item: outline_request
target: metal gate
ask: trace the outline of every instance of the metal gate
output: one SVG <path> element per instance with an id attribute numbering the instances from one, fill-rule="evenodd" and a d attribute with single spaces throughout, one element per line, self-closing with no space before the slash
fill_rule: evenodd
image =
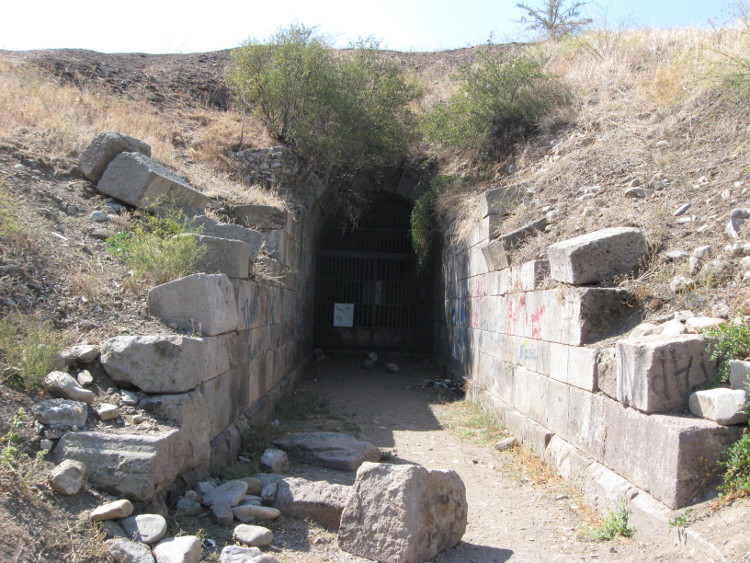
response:
<path id="1" fill-rule="evenodd" d="M 315 341 L 318 347 L 384 349 L 418 351 L 429 351 L 431 343 L 431 295 L 429 274 L 418 274 L 416 258 L 411 248 L 410 233 L 410 205 L 386 194 L 377 194 L 363 215 L 356 230 L 343 232 L 338 221 L 333 217 L 323 226 L 318 245 L 316 284 Z"/>

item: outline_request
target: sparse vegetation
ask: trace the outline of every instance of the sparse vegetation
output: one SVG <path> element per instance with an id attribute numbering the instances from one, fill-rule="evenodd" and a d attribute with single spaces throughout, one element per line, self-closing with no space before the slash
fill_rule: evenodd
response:
<path id="1" fill-rule="evenodd" d="M 181 209 L 167 207 L 165 211 L 152 214 L 147 213 L 136 218 L 136 223 L 132 229 L 117 234 L 107 240 L 107 244 L 111 252 L 131 268 L 136 282 L 151 285 L 158 285 L 193 273 L 198 262 L 205 256 L 206 250 L 194 236 L 183 236 L 189 233 L 200 233 L 200 227 L 192 227 L 192 222 Z"/>
<path id="2" fill-rule="evenodd" d="M 725 469 L 721 489 L 726 496 L 735 497 L 742 497 L 750 495 L 750 433 L 745 432 L 733 445 L 728 448 L 726 458 L 721 464 Z"/>
<path id="3" fill-rule="evenodd" d="M 363 39 L 348 50 L 337 55 L 315 29 L 296 24 L 278 32 L 264 41 L 252 40 L 233 52 L 229 78 L 238 105 L 262 120 L 276 139 L 297 151 L 329 184 L 350 186 L 352 182 L 375 182 L 392 165 L 405 155 L 414 130 L 414 118 L 408 105 L 418 97 L 417 88 L 404 74 L 399 65 L 381 55 L 378 42 Z"/>
<path id="4" fill-rule="evenodd" d="M 9 422 L 10 429 L 0 439 L 0 491 L 27 492 L 29 485 L 41 481 L 41 469 L 46 450 L 39 451 L 35 457 L 30 457 L 22 452 L 18 444 L 19 436 L 16 429 L 23 426 L 29 421 L 25 409 L 20 408 Z"/>
<path id="5" fill-rule="evenodd" d="M 44 389 L 44 378 L 53 369 L 56 356 L 69 342 L 69 336 L 56 330 L 52 324 L 33 315 L 17 313 L 12 313 L 0 319 L 0 378 L 5 382 L 15 385 L 28 392 L 37 393 Z"/>
<path id="6" fill-rule="evenodd" d="M 589 527 L 580 534 L 581 539 L 592 541 L 609 541 L 619 536 L 626 537 L 631 537 L 635 531 L 628 523 L 628 514 L 627 505 L 624 497 L 614 506 L 608 509 L 606 517 L 600 526 Z"/>

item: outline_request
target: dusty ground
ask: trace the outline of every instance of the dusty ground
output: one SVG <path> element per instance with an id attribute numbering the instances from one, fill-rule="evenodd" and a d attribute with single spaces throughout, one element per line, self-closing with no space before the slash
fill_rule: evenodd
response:
<path id="1" fill-rule="evenodd" d="M 472 427 L 471 416 L 478 417 L 456 394 L 441 394 L 434 388 L 421 386 L 424 380 L 438 378 L 439 374 L 425 362 L 402 364 L 402 374 L 388 375 L 381 366 L 373 370 L 361 369 L 358 359 L 344 358 L 314 366 L 299 393 L 312 393 L 328 400 L 331 413 L 326 420 L 313 418 L 306 424 L 309 430 L 330 429 L 332 421 L 351 429 L 360 429 L 360 437 L 393 454 L 395 463 L 418 463 L 430 469 L 452 469 L 458 472 L 466 486 L 469 505 L 468 527 L 462 543 L 433 559 L 437 563 L 482 563 L 512 561 L 705 561 L 703 557 L 693 556 L 675 544 L 676 532 L 664 529 L 664 542 L 658 545 L 637 537 L 606 542 L 592 542 L 579 539 L 579 533 L 597 522 L 597 517 L 574 489 L 551 474 L 520 449 L 499 453 L 490 446 L 497 437 Z M 274 543 L 285 561 L 364 561 L 338 550 L 332 535 L 305 527 L 281 525 Z M 292 473 L 318 479 L 325 478 L 346 483 L 352 483 L 353 475 L 296 466 Z"/>

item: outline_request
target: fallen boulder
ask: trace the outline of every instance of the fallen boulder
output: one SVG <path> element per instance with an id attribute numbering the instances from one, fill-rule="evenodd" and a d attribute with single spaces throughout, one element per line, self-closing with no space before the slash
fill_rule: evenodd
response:
<path id="1" fill-rule="evenodd" d="M 121 152 L 141 153 L 147 157 L 151 157 L 151 147 L 146 143 L 129 136 L 114 132 L 101 132 L 84 151 L 80 160 L 79 167 L 84 176 L 93 182 L 98 182 L 110 162 Z"/>
<path id="2" fill-rule="evenodd" d="M 364 463 L 357 472 L 356 480 L 341 517 L 341 524 L 338 534 L 338 544 L 342 550 L 363 557 L 388 563 L 415 563 L 430 560 L 440 552 L 457 544 L 466 530 L 468 507 L 464 485 L 456 471 L 435 470 L 431 471 L 421 466 Z"/>

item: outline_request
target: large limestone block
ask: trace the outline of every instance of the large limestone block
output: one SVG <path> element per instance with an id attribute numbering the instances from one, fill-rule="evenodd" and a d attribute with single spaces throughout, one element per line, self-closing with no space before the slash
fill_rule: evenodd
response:
<path id="1" fill-rule="evenodd" d="M 646 252 L 645 236 L 641 230 L 636 228 L 608 228 L 551 245 L 548 249 L 551 277 L 556 280 L 575 285 L 595 283 L 620 274 L 628 273 L 635 269 Z"/>
<path id="2" fill-rule="evenodd" d="M 105 342 L 102 348 L 101 362 L 105 370 L 115 383 L 121 386 L 135 386 L 148 393 L 181 393 L 195 388 L 203 379 L 205 374 L 204 339 L 179 336 L 122 336 L 113 338 Z"/>
<path id="3" fill-rule="evenodd" d="M 203 209 L 210 203 L 210 198 L 192 187 L 182 178 L 167 168 L 140 153 L 125 152 L 117 155 L 107 167 L 97 185 L 98 190 L 110 196 L 139 208 L 145 208 L 153 204 L 168 203 L 173 205 Z"/>
<path id="4" fill-rule="evenodd" d="M 247 244 L 250 249 L 250 262 L 255 262 L 257 258 L 264 240 L 263 234 L 261 232 L 232 223 L 220 223 L 205 215 L 194 217 L 192 224 L 193 228 L 200 229 L 200 234 L 208 236 L 241 241 Z"/>
<path id="5" fill-rule="evenodd" d="M 221 273 L 232 279 L 245 279 L 249 277 L 250 247 L 244 242 L 237 240 L 223 238 L 192 233 L 187 233 L 179 236 L 195 236 L 196 242 L 206 248 L 206 252 L 203 258 L 196 263 L 195 267 L 196 271 L 208 273 Z"/>
<path id="6" fill-rule="evenodd" d="M 748 400 L 748 391 L 722 388 L 717 389 L 703 390 L 691 394 L 689 400 L 689 409 L 693 415 L 715 421 L 721 425 L 728 425 L 741 424 L 748 421 L 748 414 L 743 412 Z"/>
<path id="7" fill-rule="evenodd" d="M 706 475 L 710 473 L 729 445 L 739 437 L 742 428 L 738 426 L 721 426 L 711 421 L 696 418 L 661 415 L 647 415 L 605 398 L 604 403 L 604 419 L 600 424 L 606 428 L 604 464 L 674 510 L 690 504 L 705 482 Z"/>
<path id="8" fill-rule="evenodd" d="M 150 500 L 158 493 L 166 489 L 183 470 L 187 468 L 185 453 L 182 449 L 181 431 L 176 430 L 158 431 L 142 434 L 136 434 L 125 432 L 69 432 L 62 437 L 54 451 L 59 459 L 73 459 L 84 463 L 88 469 L 87 479 L 94 487 L 131 500 L 142 501 Z"/>
<path id="9" fill-rule="evenodd" d="M 209 427 L 206 422 L 209 418 L 209 413 L 204 395 L 196 389 L 187 393 L 155 395 L 143 399 L 137 406 L 157 418 L 176 425 L 182 430 L 181 436 L 187 466 L 193 467 L 207 461 L 209 456 L 209 446 L 212 436 Z"/>
<path id="10" fill-rule="evenodd" d="M 442 551 L 455 545 L 461 540 L 466 528 L 468 507 L 464 485 L 455 471 L 438 470 L 430 471 L 420 466 L 364 463 L 357 472 L 356 480 L 343 512 L 338 537 L 339 546 L 345 551 L 363 557 L 388 563 L 415 563 L 429 560 Z"/>
<path id="11" fill-rule="evenodd" d="M 492 240 L 481 249 L 484 256 L 487 267 L 489 271 L 500 270 L 506 268 L 510 265 L 510 252 L 530 237 L 545 229 L 547 225 L 547 220 L 543 218 L 502 236 L 497 237 L 497 233 L 490 232 L 490 238 L 496 240 Z"/>
<path id="12" fill-rule="evenodd" d="M 286 451 L 292 450 L 300 461 L 311 464 L 347 471 L 355 471 L 362 463 L 368 461 L 372 462 L 380 460 L 380 450 L 371 443 L 358 440 L 351 436 L 346 434 L 330 432 L 291 432 L 272 442 L 274 446 Z"/>
<path id="13" fill-rule="evenodd" d="M 93 182 L 98 182 L 107 167 L 114 158 L 122 152 L 141 153 L 147 157 L 151 157 L 151 147 L 146 143 L 129 136 L 114 132 L 104 132 L 99 134 L 85 150 L 81 157 L 79 166 L 84 176 Z"/>
<path id="14" fill-rule="evenodd" d="M 197 273 L 152 288 L 148 293 L 148 311 L 166 324 L 206 336 L 212 336 L 236 330 L 238 325 L 237 303 L 232 284 L 226 274 L 213 274 Z"/>
<path id="15" fill-rule="evenodd" d="M 284 515 L 313 521 L 329 529 L 338 530 L 342 512 L 351 491 L 351 487 L 324 481 L 310 481 L 303 478 L 287 477 L 277 482 L 277 491 L 274 502 L 274 507 L 280 510 Z"/>
<path id="16" fill-rule="evenodd" d="M 699 386 L 715 375 L 715 362 L 710 360 L 703 337 L 696 335 L 678 335 L 669 337 L 649 337 L 642 340 L 633 339 L 617 341 L 618 368 L 617 377 L 617 399 L 624 404 L 647 413 L 665 413 L 674 412 L 683 407 L 690 394 Z"/>

